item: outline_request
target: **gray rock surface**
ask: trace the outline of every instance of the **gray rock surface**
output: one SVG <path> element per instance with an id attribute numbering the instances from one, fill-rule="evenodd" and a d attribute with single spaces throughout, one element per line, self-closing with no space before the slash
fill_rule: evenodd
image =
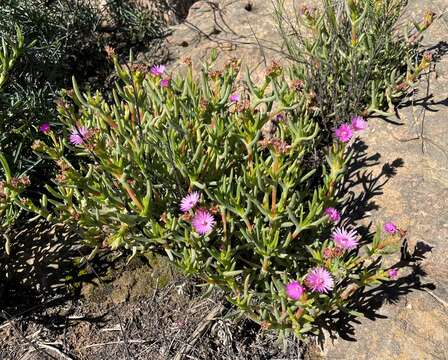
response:
<path id="1" fill-rule="evenodd" d="M 216 63 L 218 67 L 234 57 L 242 59 L 244 65 L 248 65 L 254 74 L 254 80 L 260 80 L 264 75 L 264 67 L 273 60 L 281 60 L 284 54 L 282 54 L 280 37 L 277 33 L 276 26 L 273 16 L 273 6 L 271 0 L 218 0 L 213 1 L 199 1 L 193 4 L 185 22 L 173 28 L 173 34 L 167 40 L 171 56 L 175 59 L 181 59 L 185 57 L 192 57 L 195 65 L 199 65 L 200 61 L 207 61 L 213 48 L 219 51 L 219 57 Z M 287 0 L 287 5 L 293 1 Z"/>
<path id="2" fill-rule="evenodd" d="M 426 77 L 422 79 L 419 90 L 407 105 L 397 110 L 399 116 L 386 119 L 372 119 L 369 123 L 370 129 L 363 137 L 369 155 L 380 153 L 378 163 L 368 169 L 375 176 L 380 176 L 385 164 L 397 164 L 396 173 L 379 189 L 380 193 L 371 200 L 376 206 L 370 213 L 375 220 L 395 220 L 400 227 L 407 230 L 410 252 L 416 251 L 421 260 L 413 263 L 414 273 L 409 269 L 403 269 L 396 289 L 391 291 L 391 299 L 378 299 L 384 302 L 377 312 L 378 318 L 374 321 L 364 318 L 354 328 L 353 341 L 347 341 L 340 338 L 334 341 L 327 340 L 325 350 L 326 359 L 367 359 L 372 360 L 395 359 L 411 360 L 436 359 L 448 359 L 448 263 L 446 259 L 448 252 L 448 66 L 447 44 L 448 17 L 444 16 L 434 23 L 425 37 L 424 44 L 434 55 L 437 60 L 434 71 L 429 75 L 429 91 Z M 441 15 L 448 4 L 444 0 L 433 1 L 410 1 L 408 16 L 419 19 L 425 9 L 430 9 Z M 401 290 L 405 293 L 395 297 Z"/>
<path id="3" fill-rule="evenodd" d="M 323 348 L 323 356 L 329 360 L 338 359 L 401 360 L 448 359 L 448 215 L 448 53 L 447 35 L 448 29 L 448 16 L 444 15 L 435 22 L 426 35 L 424 43 L 434 54 L 437 59 L 435 70 L 429 76 L 429 89 L 427 94 L 426 79 L 422 80 L 419 92 L 406 104 L 398 110 L 399 117 L 385 119 L 375 118 L 370 120 L 370 129 L 362 137 L 366 150 L 367 165 L 359 171 L 358 176 L 363 179 L 354 192 L 358 195 L 365 186 L 368 194 L 360 199 L 369 216 L 361 222 L 394 220 L 403 229 L 407 230 L 409 252 L 415 256 L 410 261 L 398 263 L 407 266 L 402 269 L 397 285 L 376 296 L 376 304 L 367 317 L 346 324 L 346 333 L 334 339 L 327 335 Z M 252 67 L 257 79 L 263 78 L 265 62 L 282 59 L 280 40 L 272 16 L 272 2 L 268 0 L 252 0 L 250 11 L 246 10 L 250 1 L 222 0 L 218 1 L 199 1 L 192 6 L 186 22 L 174 28 L 174 33 L 168 40 L 170 50 L 174 58 L 191 57 L 194 63 L 206 59 L 213 48 L 220 50 L 219 64 L 233 57 L 242 58 L 243 62 Z M 430 9 L 442 15 L 448 6 L 446 0 L 411 0 L 407 17 L 420 19 L 425 9 Z"/>

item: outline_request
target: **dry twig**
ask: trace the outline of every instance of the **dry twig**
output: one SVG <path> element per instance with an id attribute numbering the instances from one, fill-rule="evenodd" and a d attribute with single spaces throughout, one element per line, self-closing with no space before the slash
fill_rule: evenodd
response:
<path id="1" fill-rule="evenodd" d="M 206 330 L 211 322 L 218 316 L 221 314 L 225 307 L 221 304 L 215 308 L 204 318 L 190 337 L 189 341 L 185 344 L 182 347 L 177 353 L 174 358 L 174 360 L 180 360 L 184 357 L 187 356 L 188 352 L 192 349 L 201 336 Z"/>

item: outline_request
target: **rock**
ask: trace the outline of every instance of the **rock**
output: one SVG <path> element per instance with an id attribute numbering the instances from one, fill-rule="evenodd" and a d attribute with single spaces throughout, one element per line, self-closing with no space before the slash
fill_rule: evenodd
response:
<path id="1" fill-rule="evenodd" d="M 426 99 L 426 81 L 421 81 L 420 90 L 415 97 L 416 107 L 408 106 L 398 109 L 400 118 L 376 119 L 369 121 L 369 131 L 363 136 L 368 155 L 379 154 L 378 163 L 361 171 L 372 172 L 372 177 L 376 179 L 376 196 L 372 197 L 370 206 L 372 218 L 380 222 L 392 220 L 408 232 L 409 250 L 416 257 L 409 268 L 402 270 L 396 285 L 387 291 L 379 301 L 380 309 L 350 327 L 353 333 L 342 334 L 337 340 L 327 339 L 324 346 L 326 359 L 384 360 L 389 359 L 416 360 L 448 358 L 448 263 L 446 259 L 448 251 L 448 128 L 446 103 L 448 98 L 448 58 L 442 42 L 446 37 L 446 23 L 441 19 L 433 24 L 426 36 L 425 46 L 442 56 L 436 65 L 436 72 L 430 75 L 430 96 Z M 411 18 L 420 19 L 424 10 L 429 8 L 436 12 L 447 4 L 442 0 L 410 1 Z"/>
<path id="2" fill-rule="evenodd" d="M 90 283 L 83 284 L 81 291 L 81 295 L 92 303 L 103 305 L 115 304 L 115 305 L 124 303 L 128 301 L 135 302 L 154 293 L 154 290 L 161 289 L 174 281 L 174 279 L 178 274 L 175 268 L 167 259 L 155 255 L 148 258 L 149 265 L 137 259 L 132 261 L 131 263 L 117 271 L 112 271 L 101 280 L 95 279 Z"/>
<path id="3" fill-rule="evenodd" d="M 281 38 L 276 29 L 276 23 L 273 17 L 274 8 L 271 0 L 216 0 L 212 1 L 198 1 L 191 6 L 188 17 L 183 23 L 172 28 L 173 33 L 167 40 L 169 50 L 173 59 L 181 59 L 188 56 L 193 59 L 194 65 L 199 66 L 201 62 L 208 60 L 212 49 L 216 49 L 219 55 L 215 65 L 219 68 L 233 58 L 241 59 L 243 66 L 249 66 L 254 76 L 254 80 L 263 80 L 265 67 L 274 60 L 280 61 L 284 56 L 281 49 Z M 288 0 L 285 4 L 287 8 L 293 4 L 292 0 Z M 175 62 L 170 68 L 175 69 L 180 62 Z"/>
<path id="4" fill-rule="evenodd" d="M 135 3 L 139 5 L 153 10 L 157 12 L 162 12 L 165 19 L 168 25 L 173 25 L 181 23 L 187 16 L 190 8 L 197 0 L 135 0 Z"/>

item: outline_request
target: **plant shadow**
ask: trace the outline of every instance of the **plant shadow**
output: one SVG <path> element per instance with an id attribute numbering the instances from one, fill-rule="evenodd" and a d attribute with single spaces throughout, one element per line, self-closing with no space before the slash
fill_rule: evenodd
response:
<path id="1" fill-rule="evenodd" d="M 403 98 L 402 102 L 397 105 L 396 112 L 397 117 L 400 118 L 399 110 L 408 107 L 413 106 L 429 112 L 438 112 L 444 109 L 442 108 L 448 106 L 448 97 L 437 101 L 434 100 L 435 96 L 428 86 L 427 91 L 419 97 L 409 95 Z M 432 64 L 427 73 L 423 74 L 422 78 L 426 76 L 429 83 L 429 77 L 433 74 L 437 75 L 437 66 L 444 58 L 448 53 L 448 42 L 444 41 L 440 41 L 429 48 L 424 49 L 424 52 L 430 53 L 432 56 Z M 413 89 L 411 93 L 418 96 L 421 89 Z"/>
<path id="2" fill-rule="evenodd" d="M 386 303 L 396 304 L 403 296 L 415 291 L 428 289 L 433 291 L 436 287 L 433 283 L 421 281 L 427 275 L 421 267 L 419 262 L 425 258 L 425 254 L 433 249 L 423 242 L 418 242 L 412 254 L 407 254 L 406 258 L 401 258 L 393 267 L 402 269 L 406 268 L 410 269 L 409 274 L 394 281 L 388 281 L 375 288 L 367 290 L 364 288 L 358 289 L 352 298 L 352 306 L 346 308 L 345 311 L 329 314 L 324 318 L 320 319 L 322 326 L 327 332 L 332 340 L 339 337 L 347 341 L 357 341 L 355 334 L 355 325 L 361 323 L 357 316 L 351 312 L 361 313 L 366 318 L 372 321 L 379 319 L 384 319 L 388 318 L 377 311 Z M 323 335 L 321 334 L 321 342 L 323 342 Z"/>
<path id="3" fill-rule="evenodd" d="M 332 339 L 339 337 L 348 341 L 356 341 L 355 332 L 355 324 L 361 324 L 355 313 L 362 313 L 364 317 L 373 321 L 388 318 L 377 311 L 386 303 L 397 303 L 401 297 L 414 291 L 429 289 L 433 290 L 436 286 L 432 283 L 422 281 L 426 274 L 419 264 L 425 259 L 426 253 L 431 252 L 432 247 L 422 241 L 418 241 L 414 249 L 408 250 L 408 239 L 404 236 L 399 260 L 391 267 L 401 269 L 408 274 L 394 281 L 387 281 L 372 289 L 362 288 L 357 289 L 352 296 L 351 306 L 346 307 L 343 311 L 339 310 L 328 314 L 318 319 L 322 329 L 326 331 Z M 390 163 L 385 163 L 376 175 L 371 167 L 379 166 L 381 155 L 377 153 L 369 156 L 367 144 L 360 140 L 356 140 L 353 148 L 354 154 L 348 166 L 347 176 L 338 191 L 346 195 L 343 210 L 346 220 L 344 226 L 354 226 L 371 215 L 371 211 L 378 210 L 379 206 L 375 203 L 374 198 L 382 194 L 384 186 L 397 174 L 399 168 L 404 165 L 403 159 L 398 158 Z M 372 222 L 367 225 L 358 225 L 357 229 L 363 239 L 371 239 L 373 235 Z M 322 346 L 324 338 L 323 330 L 319 337 Z"/>
<path id="4" fill-rule="evenodd" d="M 15 227 L 12 242 L 11 255 L 3 254 L 0 258 L 0 266 L 3 270 L 0 274 L 0 320 L 10 320 L 14 318 L 44 313 L 46 309 L 60 305 L 79 298 L 82 283 L 92 283 L 98 275 L 104 275 L 108 270 L 108 266 L 116 267 L 116 262 L 105 258 L 105 254 L 100 253 L 93 263 L 86 266 L 81 266 L 76 262 L 83 256 L 87 256 L 91 250 L 84 247 L 77 237 L 64 227 L 49 223 L 42 219 L 31 221 L 27 219 L 21 219 L 20 224 Z"/>
<path id="5" fill-rule="evenodd" d="M 375 117 L 381 119 L 386 122 L 395 125 L 402 126 L 406 124 L 405 118 L 403 118 L 400 110 L 405 110 L 408 108 L 418 108 L 420 113 L 421 114 L 427 111 L 429 113 L 437 113 L 444 110 L 445 107 L 448 107 L 448 97 L 436 100 L 434 92 L 439 90 L 438 88 L 430 85 L 433 77 L 438 78 L 438 73 L 437 69 L 439 65 L 448 53 L 448 42 L 444 41 L 440 41 L 437 43 L 420 51 L 419 57 L 422 57 L 424 53 L 430 53 L 432 57 L 431 65 L 428 70 L 420 75 L 417 87 L 411 87 L 409 91 L 398 99 L 393 112 L 394 116 L 379 114 L 375 114 Z M 440 72 L 445 72 L 443 66 Z"/>

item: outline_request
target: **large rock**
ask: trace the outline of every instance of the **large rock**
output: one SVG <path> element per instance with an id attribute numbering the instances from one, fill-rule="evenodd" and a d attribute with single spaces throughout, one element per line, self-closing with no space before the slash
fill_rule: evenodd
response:
<path id="1" fill-rule="evenodd" d="M 448 359 L 448 263 L 446 259 L 448 252 L 448 66 L 446 38 L 447 24 L 443 18 L 433 24 L 426 36 L 424 42 L 438 60 L 435 69 L 429 76 L 430 85 L 428 96 L 426 78 L 422 79 L 419 92 L 414 96 L 414 107 L 410 102 L 398 110 L 399 118 L 373 119 L 369 122 L 370 130 L 363 136 L 368 156 L 379 154 L 378 163 L 360 172 L 365 174 L 372 172 L 370 180 L 364 179 L 363 188 L 376 193 L 367 204 L 371 218 L 381 221 L 394 220 L 408 232 L 409 250 L 415 254 L 408 267 L 401 270 L 401 276 L 396 285 L 381 294 L 376 300 L 376 306 L 383 304 L 376 312 L 370 311 L 370 319 L 364 318 L 357 324 L 353 323 L 347 326 L 353 333 L 344 333 L 336 340 L 327 339 L 324 348 L 324 353 L 328 359 L 378 360 L 395 359 L 409 360 Z M 410 18 L 421 19 L 424 9 L 431 9 L 437 13 L 447 4 L 445 0 L 423 1 L 410 1 L 409 14 Z M 374 184 L 374 188 L 366 188 L 368 183 Z"/>
<path id="2" fill-rule="evenodd" d="M 285 57 L 281 50 L 281 39 L 276 30 L 276 23 L 273 16 L 273 2 L 269 0 L 215 0 L 213 1 L 198 1 L 191 6 L 187 19 L 180 25 L 173 27 L 173 34 L 167 40 L 171 56 L 175 59 L 181 59 L 189 56 L 197 67 L 203 61 L 208 61 L 212 49 L 216 49 L 219 54 L 216 64 L 218 68 L 232 58 L 242 59 L 243 65 L 249 66 L 256 79 L 263 79 L 265 66 L 273 60 L 281 60 Z M 287 4 L 293 2 L 288 0 Z"/>
<path id="3" fill-rule="evenodd" d="M 187 16 L 190 8 L 197 0 L 134 0 L 135 3 L 145 8 L 151 9 L 157 12 L 162 12 L 163 15 L 168 25 L 173 25 L 181 23 Z"/>

